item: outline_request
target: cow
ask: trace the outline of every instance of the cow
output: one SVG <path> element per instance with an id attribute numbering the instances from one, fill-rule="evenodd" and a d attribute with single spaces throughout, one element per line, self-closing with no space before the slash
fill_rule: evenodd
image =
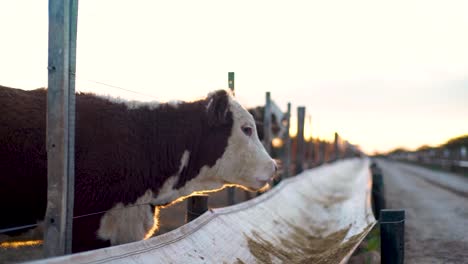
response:
<path id="1" fill-rule="evenodd" d="M 264 188 L 277 169 L 275 162 L 266 151 L 258 138 L 254 118 L 226 90 L 219 90 L 211 93 L 205 98 L 191 102 L 162 103 L 129 101 L 85 93 L 76 93 L 75 182 L 75 189 L 72 251 L 77 252 L 140 240 L 150 237 L 157 229 L 157 208 L 175 202 L 192 194 L 221 189 L 227 186 L 238 186 L 253 191 Z M 31 224 L 44 218 L 47 201 L 47 160 L 46 121 L 47 89 L 27 91 L 0 86 L 0 212 L 0 229 L 14 226 Z"/>
<path id="2" fill-rule="evenodd" d="M 260 140 L 263 141 L 264 139 L 264 129 L 263 125 L 264 119 L 264 115 L 265 107 L 263 106 L 258 106 L 256 107 L 247 109 L 249 113 L 253 116 L 256 123 L 257 133 Z M 275 137 L 283 137 L 283 133 L 286 133 L 284 129 L 282 129 L 282 124 L 279 123 L 283 120 L 278 120 L 278 117 L 274 114 L 272 112 L 271 117 L 271 128 L 272 136 Z"/>

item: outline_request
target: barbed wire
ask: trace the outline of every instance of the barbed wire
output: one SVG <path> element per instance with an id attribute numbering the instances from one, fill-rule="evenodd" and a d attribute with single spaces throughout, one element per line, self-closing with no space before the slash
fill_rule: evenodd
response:
<path id="1" fill-rule="evenodd" d="M 159 99 L 155 96 L 151 95 L 135 91 L 129 89 L 114 85 L 106 83 L 99 81 L 92 80 L 79 77 L 76 73 L 72 72 L 68 72 L 71 73 L 69 74 L 75 76 L 75 79 L 77 79 L 81 81 L 85 81 L 113 88 L 140 95 L 150 97 L 155 99 Z"/>
<path id="2" fill-rule="evenodd" d="M 34 227 L 36 227 L 40 224 L 29 224 L 31 225 L 27 225 L 12 227 L 10 228 L 0 229 L 0 234 L 2 234 L 15 231 L 26 229 Z"/>

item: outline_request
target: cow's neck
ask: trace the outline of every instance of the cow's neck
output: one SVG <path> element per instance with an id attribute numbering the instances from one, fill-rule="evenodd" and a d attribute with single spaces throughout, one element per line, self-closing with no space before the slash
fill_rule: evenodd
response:
<path id="1" fill-rule="evenodd" d="M 155 197 L 153 201 L 153 205 L 164 205 L 176 203 L 182 201 L 190 196 L 204 194 L 221 190 L 225 184 L 222 180 L 217 180 L 215 173 L 217 169 L 217 165 L 216 165 L 212 167 L 205 166 L 201 169 L 200 174 L 188 182 L 181 188 L 174 188 L 175 184 L 178 180 L 178 175 L 174 176 L 168 179 Z"/>

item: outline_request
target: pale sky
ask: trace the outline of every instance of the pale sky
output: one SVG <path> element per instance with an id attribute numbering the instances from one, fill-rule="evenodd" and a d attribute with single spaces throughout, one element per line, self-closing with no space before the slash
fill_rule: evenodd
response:
<path id="1" fill-rule="evenodd" d="M 191 100 L 202 97 L 214 89 L 227 88 L 227 72 L 236 72 L 236 95 L 245 106 L 263 105 L 266 91 L 270 91 L 275 102 L 284 109 L 288 101 L 292 103 L 294 116 L 298 105 L 304 105 L 312 118 L 312 128 L 306 134 L 331 140 L 334 130 L 367 152 L 386 151 L 396 147 L 415 148 L 424 144 L 439 144 L 452 137 L 468 133 L 468 1 L 412 1 L 408 0 L 386 1 L 292 1 L 232 1 L 80 0 L 79 7 L 77 70 L 77 90 L 114 95 L 133 99 L 166 101 L 173 99 Z M 48 13 L 47 0 L 0 0 L 0 85 L 30 89 L 47 86 L 47 65 Z M 148 95 L 144 96 L 101 85 L 96 82 L 109 84 Z"/>

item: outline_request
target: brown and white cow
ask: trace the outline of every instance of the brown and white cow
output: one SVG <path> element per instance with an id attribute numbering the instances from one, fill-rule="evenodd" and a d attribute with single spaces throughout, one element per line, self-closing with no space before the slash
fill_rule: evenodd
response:
<path id="1" fill-rule="evenodd" d="M 73 232 L 73 252 L 81 251 L 139 240 L 150 236 L 157 226 L 156 208 L 198 191 L 218 189 L 228 185 L 240 185 L 251 190 L 257 190 L 265 186 L 276 170 L 276 165 L 259 141 L 253 117 L 223 89 L 210 94 L 204 99 L 192 102 L 164 103 L 147 103 L 114 100 L 90 94 L 76 94 L 75 198 Z M 46 113 L 46 89 L 26 91 L 0 86 L 0 213 L 0 228 L 30 224 L 42 219 L 45 213 L 47 192 Z"/>

